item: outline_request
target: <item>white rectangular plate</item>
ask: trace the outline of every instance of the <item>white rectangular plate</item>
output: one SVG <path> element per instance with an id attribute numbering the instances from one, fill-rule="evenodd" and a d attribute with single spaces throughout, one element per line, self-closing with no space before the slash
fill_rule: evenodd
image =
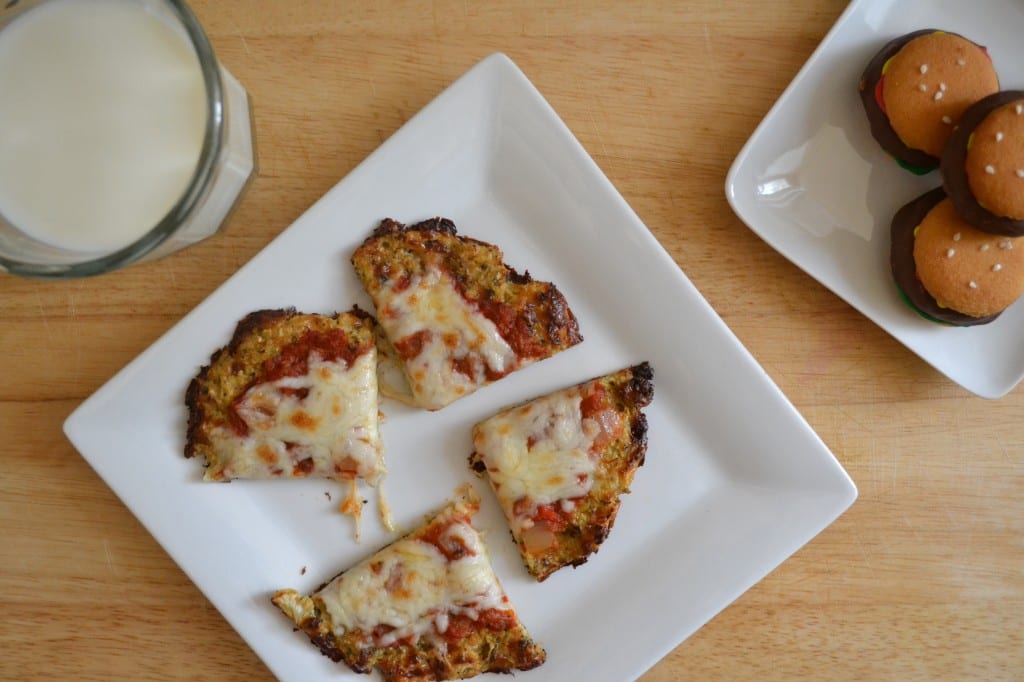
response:
<path id="1" fill-rule="evenodd" d="M 1019 39 L 1024 23 L 1024 6 L 1017 0 L 987 0 L 975 4 L 956 0 L 854 0 L 749 140 L 733 164 L 726 182 L 726 193 L 736 213 L 769 244 L 953 381 L 980 396 L 997 399 L 1012 390 L 1024 375 L 1024 301 L 1014 305 L 992 324 L 956 329 L 925 321 L 902 302 L 892 281 L 889 264 L 890 222 L 898 208 L 941 182 L 937 171 L 920 178 L 899 167 L 872 139 L 857 90 L 860 76 L 872 56 L 890 39 L 925 27 L 951 30 L 988 47 L 1005 90 L 1024 87 L 1024 42 Z"/>
<path id="2" fill-rule="evenodd" d="M 541 96 L 512 62 L 499 53 L 484 60 L 438 97 L 226 283 L 82 405 L 64 425 L 70 440 L 281 680 L 363 679 L 325 658 L 268 603 L 271 593 L 286 586 L 308 591 L 391 540 L 374 516 L 375 496 L 370 494 L 361 545 L 353 542 L 351 522 L 335 510 L 344 490 L 338 483 L 310 480 L 203 484 L 200 463 L 182 458 L 186 415 L 182 402 L 187 383 L 213 350 L 227 341 L 235 321 L 254 309 L 287 306 L 323 312 L 369 304 L 347 260 L 384 215 L 406 222 L 442 215 L 453 218 L 463 234 L 497 243 L 512 266 L 558 284 L 578 317 L 585 342 L 551 359 L 528 367 L 438 412 L 426 414 L 385 400 L 383 434 L 390 473 L 383 486 L 398 523 L 408 531 L 473 476 L 468 466 L 471 425 L 507 405 L 644 360 L 655 367 L 655 402 L 648 408 L 650 449 L 608 541 L 588 564 L 535 584 L 522 567 L 500 511 L 485 483 L 475 482 L 485 504 L 475 524 L 485 531 L 495 567 L 527 627 L 549 652 L 547 664 L 516 679 L 621 680 L 637 676 L 834 520 L 855 500 L 856 489 L 833 456 L 680 271 Z"/>

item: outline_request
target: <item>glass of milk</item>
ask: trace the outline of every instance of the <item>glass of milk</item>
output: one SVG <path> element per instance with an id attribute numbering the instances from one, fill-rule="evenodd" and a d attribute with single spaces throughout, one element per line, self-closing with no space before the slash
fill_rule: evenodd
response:
<path id="1" fill-rule="evenodd" d="M 95 275 L 170 253 L 215 234 L 249 182 L 255 168 L 248 96 L 242 86 L 219 64 L 195 16 L 181 0 L 0 0 L 0 269 L 24 276 L 62 278 Z"/>

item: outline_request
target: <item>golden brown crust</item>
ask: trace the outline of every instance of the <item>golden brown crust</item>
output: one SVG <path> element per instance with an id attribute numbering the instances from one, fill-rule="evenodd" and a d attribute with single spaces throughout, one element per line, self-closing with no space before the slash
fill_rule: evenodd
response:
<path id="1" fill-rule="evenodd" d="M 913 253 L 919 277 L 923 286 L 941 305 L 973 317 L 984 317 L 1001 312 L 1024 293 L 1024 239 L 994 235 L 974 229 L 960 218 L 949 199 L 944 199 L 925 216 L 917 230 Z"/>
<path id="2" fill-rule="evenodd" d="M 952 33 L 937 31 L 912 39 L 891 59 L 884 71 L 883 98 L 887 115 L 894 130 L 908 147 L 922 150 L 934 157 L 940 157 L 946 142 L 963 113 L 971 104 L 999 90 L 998 76 L 984 49 L 963 37 Z"/>
<path id="3" fill-rule="evenodd" d="M 324 655 L 337 662 L 345 662 L 354 672 L 367 673 L 376 667 L 387 682 L 421 682 L 470 678 L 486 672 L 510 673 L 516 670 L 529 670 L 542 664 L 547 656 L 544 649 L 533 640 L 510 606 L 511 619 L 501 628 L 476 624 L 460 629 L 460 638 L 447 640 L 442 647 L 436 638 L 422 637 L 413 643 L 402 640 L 389 646 L 374 646 L 368 643 L 369 634 L 356 628 L 341 635 L 335 634 L 328 610 L 319 598 L 302 596 L 293 590 L 281 590 L 272 597 L 272 602 L 294 621 Z M 426 540 L 440 536 L 446 526 L 456 519 L 466 521 L 479 510 L 479 499 L 467 484 L 462 497 L 450 504 L 405 539 Z"/>
<path id="4" fill-rule="evenodd" d="M 386 647 L 371 648 L 362 645 L 366 633 L 351 631 L 340 637 L 332 633 L 325 609 L 315 605 L 315 616 L 295 621 L 297 625 L 323 654 L 335 662 L 343 662 L 356 672 L 365 674 L 376 668 L 387 682 L 422 682 L 471 678 L 486 672 L 503 673 L 534 669 L 546 660 L 544 649 L 531 639 L 524 626 L 518 622 L 510 629 L 498 631 L 483 628 L 471 631 L 457 643 L 449 643 L 444 652 L 432 640 L 421 639 L 415 644 L 401 643 Z M 300 598 L 292 590 L 281 590 L 271 600 L 290 617 L 291 602 Z"/>
<path id="5" fill-rule="evenodd" d="M 356 307 L 350 311 L 332 316 L 300 313 L 293 308 L 255 311 L 240 319 L 229 342 L 212 354 L 209 364 L 202 367 L 190 383 L 186 392 L 185 401 L 189 414 L 186 444 L 184 451 L 186 457 L 203 456 L 208 467 L 217 463 L 221 455 L 212 448 L 211 433 L 213 429 L 231 424 L 231 403 L 264 373 L 266 363 L 277 357 L 284 348 L 299 341 L 310 332 L 343 332 L 348 346 L 346 352 L 358 355 L 374 346 L 374 320 L 369 314 Z M 224 480 L 215 476 L 211 480 Z"/>
<path id="6" fill-rule="evenodd" d="M 969 139 L 965 165 L 968 183 L 972 194 L 983 207 L 996 215 L 1019 220 L 1024 219 L 1024 99 L 1005 104 L 988 114 L 975 129 Z"/>
<path id="7" fill-rule="evenodd" d="M 653 399 L 653 371 L 648 362 L 643 363 L 580 384 L 584 397 L 603 393 L 606 405 L 618 414 L 620 427 L 618 434 L 597 452 L 598 467 L 593 476 L 593 485 L 586 495 L 575 500 L 571 512 L 561 514 L 554 528 L 555 542 L 543 551 L 529 551 L 524 540 L 513 535 L 527 570 L 537 581 L 542 581 L 562 567 L 582 565 L 596 552 L 610 533 L 619 509 L 622 495 L 628 492 L 637 469 L 643 464 L 647 448 L 647 419 L 642 411 Z M 482 474 L 488 469 L 479 452 L 470 455 L 471 468 Z"/>
<path id="8" fill-rule="evenodd" d="M 387 218 L 353 254 L 352 263 L 364 287 L 380 311 L 384 289 L 425 275 L 429 268 L 438 268 L 449 275 L 458 293 L 485 317 L 493 322 L 499 334 L 517 355 L 518 363 L 512 370 L 551 356 L 582 341 L 577 322 L 564 297 L 554 284 L 535 280 L 526 272 L 521 274 L 503 262 L 503 254 L 497 246 L 459 235 L 452 221 L 444 218 L 434 219 L 407 226 Z M 484 385 L 505 375 L 500 373 L 479 382 Z M 389 339 L 396 346 L 399 339 Z"/>
<path id="9" fill-rule="evenodd" d="M 352 257 L 352 262 L 371 299 L 380 293 L 383 283 L 394 279 L 422 275 L 431 257 L 441 258 L 445 268 L 461 286 L 463 295 L 472 302 L 492 301 L 512 307 L 521 322 L 512 333 L 530 338 L 530 344 L 506 338 L 517 351 L 536 358 L 546 357 L 582 341 L 577 322 L 563 296 L 554 284 L 533 280 L 528 271 L 521 274 L 503 262 L 503 254 L 498 247 L 478 240 L 458 235 L 453 222 L 445 218 L 434 219 L 407 226 L 390 219 L 385 219 Z"/>

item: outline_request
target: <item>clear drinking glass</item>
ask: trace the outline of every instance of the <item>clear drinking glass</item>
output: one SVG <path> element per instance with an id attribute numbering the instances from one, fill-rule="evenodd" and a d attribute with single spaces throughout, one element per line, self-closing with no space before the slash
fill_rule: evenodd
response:
<path id="1" fill-rule="evenodd" d="M 191 10 L 181 0 L 123 0 L 142 6 L 184 38 L 194 50 L 201 70 L 205 92 L 206 123 L 198 162 L 187 186 L 167 213 L 150 228 L 141 225 L 141 236 L 129 244 L 108 252 L 86 251 L 54 245 L 35 238 L 14 224 L 0 212 L 0 269 L 19 275 L 43 278 L 72 278 L 96 275 L 172 253 L 215 234 L 245 190 L 255 170 L 255 155 L 248 95 L 241 84 L 218 63 L 208 39 Z M 52 0 L 0 0 L 0 40 L 4 29 L 21 16 Z M 53 196 L 52 201 L 61 201 L 61 196 Z"/>

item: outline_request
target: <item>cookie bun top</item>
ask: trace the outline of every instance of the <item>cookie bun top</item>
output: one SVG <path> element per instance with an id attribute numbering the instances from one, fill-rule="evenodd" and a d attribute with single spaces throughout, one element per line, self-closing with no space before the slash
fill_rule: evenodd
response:
<path id="1" fill-rule="evenodd" d="M 1024 294 L 1024 239 L 995 235 L 974 229 L 961 218 L 948 198 L 940 201 L 927 213 L 915 231 L 913 255 L 918 277 L 925 288 L 942 307 L 949 308 L 973 317 L 983 317 L 999 313 Z"/>
<path id="2" fill-rule="evenodd" d="M 995 234 L 1016 237 L 1024 236 L 1024 90 L 1008 90 L 992 94 L 970 106 L 964 113 L 959 124 L 949 140 L 941 158 L 941 173 L 944 188 L 963 219 L 977 229 Z"/>
<path id="3" fill-rule="evenodd" d="M 947 140 L 964 111 L 975 102 L 999 90 L 998 77 L 992 62 L 984 48 L 957 34 L 937 30 L 919 35 L 908 42 L 887 61 L 882 71 L 882 101 L 891 126 L 907 146 L 921 150 L 934 157 L 940 157 Z"/>
<path id="4" fill-rule="evenodd" d="M 994 214 L 1018 220 L 1024 219 L 1024 97 L 1002 105 L 992 111 L 977 126 L 967 141 L 966 167 L 967 179 L 971 192 L 980 204 Z"/>

